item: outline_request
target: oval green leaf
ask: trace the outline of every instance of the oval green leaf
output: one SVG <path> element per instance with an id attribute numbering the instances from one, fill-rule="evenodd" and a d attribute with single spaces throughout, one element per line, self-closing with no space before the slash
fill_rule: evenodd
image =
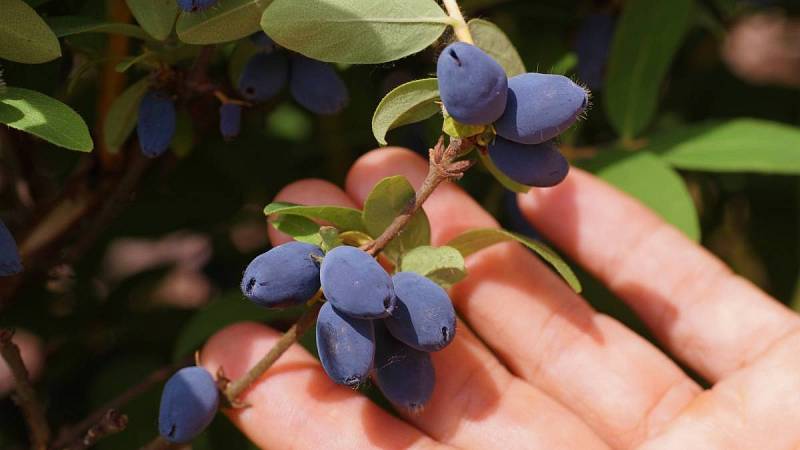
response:
<path id="1" fill-rule="evenodd" d="M 636 137 L 651 121 L 656 111 L 659 90 L 671 63 L 689 26 L 694 4 L 694 0 L 628 0 L 625 4 L 613 41 L 609 60 L 606 87 L 606 108 L 610 121 L 619 134 L 628 139 Z"/>
<path id="2" fill-rule="evenodd" d="M 57 37 L 35 10 L 22 0 L 0 0 L 0 53 L 0 58 L 22 63 L 35 64 L 48 62 L 61 56 L 60 46 Z"/>
<path id="3" fill-rule="evenodd" d="M 176 21 L 178 13 L 178 8 L 176 0 L 125 0 L 132 14 L 143 29 L 154 38 L 160 41 L 165 40 L 171 33 Z"/>
<path id="4" fill-rule="evenodd" d="M 100 33 L 117 34 L 143 40 L 151 40 L 150 36 L 141 28 L 138 26 L 130 24 L 104 21 L 89 17 L 77 16 L 61 16 L 49 18 L 47 22 L 50 26 L 57 37 L 62 37 L 85 33 Z"/>
<path id="5" fill-rule="evenodd" d="M 41 93 L 23 88 L 7 87 L 4 93 L 0 95 L 0 122 L 12 127 L 39 137 L 61 147 L 84 152 L 90 152 L 93 148 L 93 143 L 86 124 L 80 115 L 67 105 L 55 99 Z"/>
<path id="6" fill-rule="evenodd" d="M 481 19 L 473 19 L 468 22 L 469 28 L 476 45 L 483 50 L 493 58 L 502 66 L 509 77 L 515 76 L 526 72 L 525 66 L 516 48 L 507 36 L 501 29 L 491 22 Z"/>
<path id="7" fill-rule="evenodd" d="M 533 251 L 552 266 L 556 271 L 569 285 L 576 293 L 580 293 L 582 289 L 580 282 L 570 267 L 558 254 L 545 244 L 522 235 L 498 228 L 482 228 L 467 231 L 448 242 L 447 246 L 457 249 L 464 258 L 485 248 L 502 242 L 517 241 Z"/>
<path id="8" fill-rule="evenodd" d="M 176 30 L 180 40 L 190 44 L 203 45 L 227 42 L 237 40 L 259 31 L 261 14 L 272 0 L 221 0 L 218 5 L 208 10 L 190 13 L 186 12 L 181 13 L 176 24 Z"/>
<path id="9" fill-rule="evenodd" d="M 456 248 L 445 246 L 441 247 L 421 246 L 410 251 L 403 256 L 400 271 L 414 272 L 429 278 L 444 288 L 448 289 L 467 275 L 464 259 L 461 253 Z"/>
<path id="10" fill-rule="evenodd" d="M 439 97 L 438 82 L 436 78 L 429 78 L 412 81 L 401 85 L 391 91 L 381 100 L 374 113 L 372 120 L 372 131 L 377 141 L 382 145 L 386 145 L 386 134 L 391 130 L 401 126 L 406 125 L 424 120 L 441 111 L 440 107 L 436 102 Z"/>
<path id="11" fill-rule="evenodd" d="M 320 234 L 320 225 L 305 217 L 297 215 L 279 215 L 269 223 L 276 229 L 290 236 L 295 240 L 319 246 L 322 244 L 323 240 Z"/>
<path id="12" fill-rule="evenodd" d="M 359 64 L 375 64 L 396 60 L 421 51 L 440 37 L 451 20 L 433 0 L 276 0 L 262 13 L 261 28 L 281 46 L 318 60 L 333 62 Z"/>
<path id="13" fill-rule="evenodd" d="M 302 216 L 311 219 L 325 221 L 342 231 L 366 231 L 362 219 L 361 211 L 351 208 L 335 206 L 306 206 L 280 202 L 275 202 L 266 206 L 263 213 L 267 216 L 275 214 Z"/>
<path id="14" fill-rule="evenodd" d="M 141 99 L 149 88 L 150 83 L 148 78 L 143 78 L 130 86 L 118 97 L 113 102 L 105 119 L 103 127 L 103 136 L 104 142 L 109 152 L 113 153 L 119 150 L 124 144 L 135 127 L 138 116 L 138 108 Z"/>

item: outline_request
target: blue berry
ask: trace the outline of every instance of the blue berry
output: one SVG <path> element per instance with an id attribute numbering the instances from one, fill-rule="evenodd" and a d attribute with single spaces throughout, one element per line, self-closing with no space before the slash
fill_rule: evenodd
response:
<path id="1" fill-rule="evenodd" d="M 321 264 L 320 279 L 325 298 L 339 311 L 356 318 L 369 319 L 383 318 L 389 315 L 395 306 L 395 298 L 391 278 L 375 259 L 367 253 L 357 248 L 348 246 L 339 246 L 327 253 Z"/>
<path id="2" fill-rule="evenodd" d="M 163 389 L 160 406 L 158 423 L 160 436 L 173 443 L 181 444 L 189 442 L 202 432 L 212 421 L 217 411 L 219 399 L 218 388 L 210 373 L 201 367 L 187 367 L 178 371 L 168 380 Z"/>
<path id="3" fill-rule="evenodd" d="M 566 77 L 559 75 L 532 73 L 526 73 L 509 79 L 509 93 L 505 111 L 495 124 L 497 134 L 507 139 L 524 144 L 538 144 L 554 138 L 559 135 L 572 125 L 588 106 L 588 95 L 586 91 Z"/>
<path id="4" fill-rule="evenodd" d="M 437 75 L 441 99 L 449 115 L 461 123 L 473 125 L 482 125 L 492 123 L 502 115 L 506 104 L 508 92 L 508 79 L 502 67 L 492 58 L 476 46 L 460 42 L 456 42 L 446 47 L 439 57 L 437 65 Z"/>
<path id="5" fill-rule="evenodd" d="M 593 90 L 599 90 L 603 84 L 605 70 L 615 29 L 616 20 L 613 15 L 606 13 L 595 13 L 586 17 L 581 24 L 575 40 L 575 49 L 578 57 L 577 72 L 578 78 Z"/>
<path id="6" fill-rule="evenodd" d="M 506 191 L 504 195 L 504 203 L 508 227 L 507 228 L 511 230 L 537 240 L 541 240 L 541 236 L 533 227 L 524 216 L 519 206 L 516 193 L 512 191 Z"/>
<path id="7" fill-rule="evenodd" d="M 429 353 L 414 349 L 395 339 L 381 322 L 375 321 L 376 344 L 375 363 L 375 383 L 384 395 L 395 407 L 414 413 L 420 412 L 430 399 L 435 383 L 435 371 Z"/>
<path id="8" fill-rule="evenodd" d="M 18 273 L 23 270 L 21 260 L 16 243 L 12 235 L 3 222 L 0 220 L 0 276 L 10 276 Z"/>
<path id="9" fill-rule="evenodd" d="M 262 31 L 259 31 L 249 36 L 250 41 L 257 47 L 264 52 L 268 53 L 274 50 L 276 46 L 274 42 L 267 34 Z"/>
<path id="10" fill-rule="evenodd" d="M 324 252 L 318 247 L 310 244 L 292 241 L 273 248 L 255 258 L 246 268 L 241 284 L 241 289 L 246 298 L 264 307 L 281 307 L 303 303 L 313 297 L 320 288 L 320 269 L 316 258 L 321 258 Z"/>
<path id="11" fill-rule="evenodd" d="M 220 130 L 225 140 L 230 140 L 239 135 L 241 128 L 241 120 L 242 106 L 234 103 L 223 103 L 220 108 Z"/>
<path id="12" fill-rule="evenodd" d="M 267 101 L 278 93 L 286 83 L 288 75 L 288 61 L 285 54 L 279 52 L 270 54 L 262 53 L 258 53 L 252 56 L 246 64 L 240 76 L 238 86 L 238 90 L 245 99 L 256 102 L 260 102 Z"/>
<path id="13" fill-rule="evenodd" d="M 180 9 L 186 12 L 195 12 L 205 10 L 215 5 L 218 0 L 177 0 L 178 5 Z"/>
<path id="14" fill-rule="evenodd" d="M 493 143 L 489 145 L 489 155 L 494 164 L 506 175 L 513 180 L 524 185 L 539 187 L 551 187 L 560 183 L 566 176 L 569 170 L 569 165 L 567 161 L 560 153 L 556 145 L 551 141 L 540 144 L 531 145 L 521 144 L 504 139 L 498 136 Z"/>
<path id="15" fill-rule="evenodd" d="M 290 64 L 290 90 L 292 95 L 298 103 L 314 113 L 322 115 L 334 114 L 342 110 L 347 104 L 349 100 L 349 96 L 347 88 L 343 81 L 331 65 L 327 63 L 311 59 L 299 54 L 292 54 Z"/>
<path id="16" fill-rule="evenodd" d="M 441 350 L 451 342 L 455 334 L 456 326 L 456 315 L 451 300 L 444 289 L 424 276 L 411 272 L 399 272 L 392 277 L 396 300 L 396 305 L 390 316 L 384 320 L 385 325 L 394 337 L 405 344 L 418 350 L 429 352 Z"/>
<path id="17" fill-rule="evenodd" d="M 365 382 L 371 371 L 375 349 L 374 331 L 372 321 L 350 317 L 337 311 L 329 301 L 322 306 L 317 319 L 316 330 L 316 342 L 320 360 L 325 371 L 335 383 L 349 386 L 355 388 Z"/>
<path id="18" fill-rule="evenodd" d="M 140 103 L 138 113 L 137 135 L 142 153 L 148 157 L 155 157 L 164 153 L 168 148 L 174 136 L 176 128 L 176 111 L 174 102 L 166 93 L 159 91 L 149 91 L 143 97 Z"/>

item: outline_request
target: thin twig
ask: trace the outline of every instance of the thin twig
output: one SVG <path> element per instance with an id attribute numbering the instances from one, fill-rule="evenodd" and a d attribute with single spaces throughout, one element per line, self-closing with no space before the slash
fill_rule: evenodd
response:
<path id="1" fill-rule="evenodd" d="M 50 428 L 46 419 L 43 406 L 39 401 L 29 379 L 29 375 L 21 356 L 19 348 L 12 340 L 14 331 L 6 329 L 0 329 L 0 354 L 6 362 L 12 373 L 15 383 L 15 394 L 13 398 L 15 402 L 21 409 L 30 430 L 31 448 L 35 450 L 46 450 L 50 437 Z"/>
<path id="2" fill-rule="evenodd" d="M 444 5 L 450 17 L 453 21 L 452 25 L 456 36 L 460 41 L 474 45 L 474 41 L 471 35 L 468 25 L 465 20 L 458 5 L 456 0 L 443 0 Z"/>
<path id="3" fill-rule="evenodd" d="M 102 438 L 121 432 L 127 427 L 128 421 L 128 417 L 114 409 L 110 409 L 103 415 L 101 419 L 89 429 L 81 439 L 65 447 L 64 450 L 85 450 L 90 448 L 96 444 Z"/>

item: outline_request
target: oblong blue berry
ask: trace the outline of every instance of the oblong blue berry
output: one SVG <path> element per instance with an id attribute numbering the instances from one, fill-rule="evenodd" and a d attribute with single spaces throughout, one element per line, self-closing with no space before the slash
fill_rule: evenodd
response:
<path id="1" fill-rule="evenodd" d="M 552 141 L 532 145 L 522 144 L 507 140 L 498 136 L 488 147 L 491 160 L 504 174 L 516 182 L 535 187 L 551 187 L 560 183 L 567 176 L 569 169 L 569 164 Z"/>
<path id="2" fill-rule="evenodd" d="M 273 248 L 255 258 L 246 268 L 241 284 L 241 290 L 248 299 L 264 307 L 281 307 L 299 304 L 308 300 L 316 294 L 320 287 L 320 273 L 319 264 L 316 258 L 321 258 L 324 254 L 319 247 L 305 243 L 292 241 Z"/>
<path id="3" fill-rule="evenodd" d="M 336 383 L 355 388 L 365 382 L 372 368 L 375 349 L 375 339 L 372 321 L 350 317 L 337 311 L 329 301 L 322 306 L 317 319 L 316 330 L 316 341 L 319 358 L 326 373 Z"/>
<path id="4" fill-rule="evenodd" d="M 502 115 L 505 108 L 508 92 L 508 79 L 502 67 L 487 54 L 476 46 L 460 42 L 456 42 L 446 47 L 439 57 L 437 64 L 437 75 L 441 99 L 449 115 L 461 123 L 475 125 L 482 125 L 492 123 Z"/>
<path id="5" fill-rule="evenodd" d="M 204 10 L 209 8 L 215 5 L 218 0 L 177 0 L 177 3 L 180 9 L 186 12 L 195 12 Z"/>
<path id="6" fill-rule="evenodd" d="M 576 70 L 578 78 L 584 82 L 590 89 L 595 90 L 602 88 L 607 61 L 609 56 L 616 23 L 615 17 L 608 12 L 589 14 L 581 24 L 575 40 L 575 49 L 578 57 L 578 61 Z"/>
<path id="7" fill-rule="evenodd" d="M 588 95 L 586 91 L 566 77 L 559 75 L 532 73 L 526 73 L 509 79 L 509 92 L 505 111 L 495 124 L 497 134 L 507 139 L 524 144 L 539 144 L 558 136 L 573 124 L 588 106 Z"/>
<path id="8" fill-rule="evenodd" d="M 239 135 L 241 128 L 241 120 L 242 106 L 234 103 L 223 103 L 220 108 L 220 131 L 223 137 L 227 140 L 231 140 Z"/>
<path id="9" fill-rule="evenodd" d="M 143 97 L 140 103 L 138 111 L 137 134 L 142 153 L 148 157 L 156 157 L 164 153 L 168 148 L 175 134 L 176 126 L 176 111 L 174 101 L 166 93 L 159 91 L 149 91 Z"/>
<path id="10" fill-rule="evenodd" d="M 23 270 L 21 260 L 16 243 L 12 235 L 3 222 L 0 220 L 0 276 L 10 276 L 19 273 Z"/>
<path id="11" fill-rule="evenodd" d="M 349 100 L 349 95 L 346 85 L 331 64 L 311 59 L 299 54 L 292 54 L 290 62 L 290 91 L 295 100 L 307 109 L 317 114 L 324 115 L 334 114 L 342 110 L 347 104 Z"/>
<path id="12" fill-rule="evenodd" d="M 250 41 L 257 47 L 262 51 L 268 53 L 275 49 L 275 44 L 273 40 L 265 33 L 263 31 L 259 31 L 249 36 Z"/>
<path id="13" fill-rule="evenodd" d="M 420 412 L 430 399 L 435 385 L 435 371 L 429 353 L 414 349 L 395 339 L 380 321 L 375 321 L 376 346 L 375 361 L 375 383 L 387 399 L 397 408 L 414 413 Z"/>
<path id="14" fill-rule="evenodd" d="M 171 442 L 181 444 L 189 442 L 202 432 L 212 421 L 217 411 L 219 400 L 218 388 L 210 373 L 203 368 L 194 366 L 184 368 L 175 373 L 167 382 L 164 387 L 161 398 L 158 423 L 160 436 Z"/>
<path id="15" fill-rule="evenodd" d="M 357 248 L 348 246 L 339 246 L 328 252 L 322 262 L 320 273 L 321 284 L 326 299 L 341 312 L 356 318 L 369 319 L 383 318 L 389 315 L 395 306 L 395 298 L 391 278 L 375 259 L 367 253 Z"/>
<path id="16" fill-rule="evenodd" d="M 446 291 L 428 278 L 413 272 L 398 272 L 392 278 L 396 301 L 396 305 L 390 316 L 384 319 L 385 326 L 395 338 L 407 345 L 418 350 L 429 352 L 441 350 L 451 342 L 455 334 L 456 326 L 456 315 L 451 301 Z"/>
<path id="17" fill-rule="evenodd" d="M 288 72 L 288 61 L 286 55 L 281 52 L 275 52 L 273 53 L 257 53 L 250 58 L 243 69 L 238 82 L 238 89 L 240 93 L 245 99 L 256 102 L 262 102 L 268 100 L 277 94 L 287 82 Z"/>

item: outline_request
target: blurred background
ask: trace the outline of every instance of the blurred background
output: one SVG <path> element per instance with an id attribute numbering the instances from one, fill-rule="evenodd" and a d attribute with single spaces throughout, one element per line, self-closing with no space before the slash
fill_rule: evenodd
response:
<path id="1" fill-rule="evenodd" d="M 177 134 L 170 151 L 153 161 L 142 158 L 134 141 L 113 155 L 98 141 L 111 104 L 123 90 L 148 72 L 147 66 L 135 65 L 122 74 L 115 65 L 142 52 L 142 42 L 110 32 L 74 33 L 62 39 L 63 58 L 41 65 L 2 63 L 4 82 L 42 92 L 73 106 L 88 124 L 97 145 L 93 154 L 69 152 L 0 124 L 0 216 L 19 243 L 26 270 L 18 276 L 0 279 L 0 326 L 12 326 L 55 430 L 72 425 L 135 385 L 144 382 L 136 397 L 119 408 L 131 419 L 127 431 L 100 442 L 98 449 L 133 449 L 155 437 L 160 381 L 176 365 L 186 364 L 205 339 L 226 324 L 244 319 L 268 321 L 278 328 L 288 327 L 299 311 L 267 312 L 243 301 L 237 287 L 248 261 L 268 248 L 263 208 L 283 185 L 302 178 L 317 177 L 341 184 L 352 161 L 377 146 L 369 125 L 372 112 L 384 94 L 401 83 L 434 74 L 437 53 L 446 43 L 447 35 L 432 49 L 396 62 L 374 66 L 338 66 L 351 95 L 348 107 L 336 116 L 316 116 L 294 102 L 287 90 L 268 103 L 245 109 L 240 137 L 225 142 L 218 131 L 218 103 L 211 97 L 181 102 Z M 592 89 L 592 106 L 585 119 L 562 138 L 562 150 L 575 165 L 587 168 L 639 198 L 780 301 L 800 309 L 800 71 L 800 7 L 793 1 L 696 0 L 672 51 L 657 30 L 625 25 L 624 10 L 637 1 L 519 0 L 463 0 L 465 14 L 493 21 L 508 34 L 529 70 L 565 74 Z M 634 113 L 642 124 L 629 129 L 619 123 L 620 98 L 638 93 L 625 77 L 639 61 L 630 52 L 632 42 L 644 42 L 665 67 L 652 78 L 652 112 Z M 520 218 L 513 196 L 486 172 L 478 168 L 467 175 L 461 185 L 510 229 L 536 235 Z M 135 23 L 123 0 L 25 0 L 44 17 L 73 16 Z M 0 362 L 0 449 L 27 448 L 25 422 L 8 396 L 11 385 L 6 367 Z M 229 84 L 238 74 L 253 45 L 246 40 L 218 46 L 209 66 L 210 76 Z M 587 300 L 647 336 L 647 332 L 626 307 L 580 270 Z M 432 120 L 391 131 L 388 142 L 424 153 L 440 134 L 441 121 Z M 247 449 L 251 445 L 220 416 L 193 448 Z M 197 52 L 173 39 L 174 51 Z"/>

